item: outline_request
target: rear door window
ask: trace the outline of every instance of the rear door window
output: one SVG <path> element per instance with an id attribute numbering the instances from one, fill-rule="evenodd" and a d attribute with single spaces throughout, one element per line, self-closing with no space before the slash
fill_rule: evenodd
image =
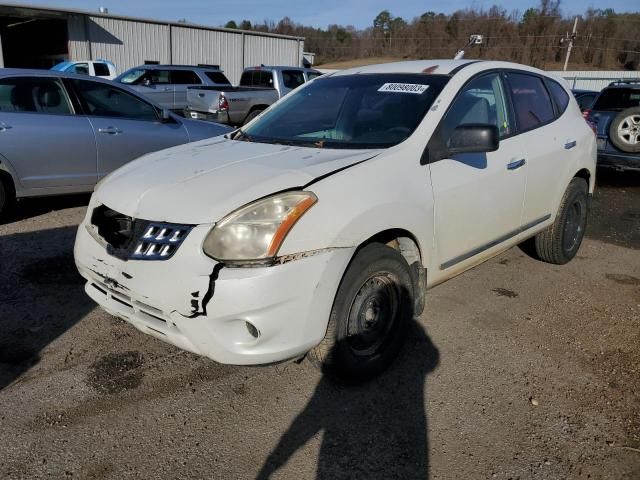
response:
<path id="1" fill-rule="evenodd" d="M 194 71 L 188 70 L 171 70 L 171 84 L 201 84 L 202 82 L 198 76 Z"/>
<path id="2" fill-rule="evenodd" d="M 94 67 L 95 75 L 101 77 L 106 77 L 110 76 L 110 72 L 107 64 L 104 63 L 94 62 Z"/>
<path id="3" fill-rule="evenodd" d="M 603 90 L 593 105 L 593 110 L 610 111 L 620 111 L 628 108 L 640 106 L 640 89 L 622 88 L 610 88 Z"/>
<path id="4" fill-rule="evenodd" d="M 61 115 L 68 115 L 73 113 L 65 91 L 61 84 L 56 79 L 15 77 L 13 78 L 6 78 L 0 81 L 0 112 L 28 112 Z"/>
<path id="5" fill-rule="evenodd" d="M 294 70 L 283 70 L 282 72 L 283 82 L 285 87 L 290 89 L 294 89 L 301 85 L 305 82 L 304 76 L 302 71 Z"/>
<path id="6" fill-rule="evenodd" d="M 536 128 L 549 122 L 554 119 L 554 113 L 551 100 L 541 78 L 533 75 L 517 73 L 509 73 L 508 78 L 518 126 L 520 131 L 527 131 Z"/>
<path id="7" fill-rule="evenodd" d="M 79 96 L 85 111 L 88 115 L 94 116 L 120 118 L 133 120 L 154 121 L 158 120 L 156 111 L 154 107 L 146 102 L 123 90 L 105 83 L 79 80 L 72 80 L 74 86 Z"/>

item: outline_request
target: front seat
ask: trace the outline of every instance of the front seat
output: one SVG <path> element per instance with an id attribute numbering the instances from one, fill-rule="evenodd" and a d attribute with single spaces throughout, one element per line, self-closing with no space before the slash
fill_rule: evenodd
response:
<path id="1" fill-rule="evenodd" d="M 44 85 L 37 88 L 36 102 L 37 110 L 43 113 L 55 114 L 68 113 L 63 104 L 61 95 L 58 87 L 54 85 Z"/>

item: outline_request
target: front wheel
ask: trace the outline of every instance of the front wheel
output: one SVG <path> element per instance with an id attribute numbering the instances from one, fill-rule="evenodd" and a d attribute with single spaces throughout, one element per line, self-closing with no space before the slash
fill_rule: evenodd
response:
<path id="1" fill-rule="evenodd" d="M 343 277 L 334 301 L 325 338 L 309 354 L 310 360 L 325 373 L 342 380 L 354 382 L 366 381 L 383 371 L 394 359 L 403 343 L 408 326 L 413 314 L 414 296 L 411 271 L 406 261 L 396 249 L 375 242 L 366 246 L 357 252 Z"/>
<path id="2" fill-rule="evenodd" d="M 0 219 L 8 212 L 10 208 L 13 204 L 15 200 L 14 192 L 2 177 L 0 175 Z"/>
<path id="3" fill-rule="evenodd" d="M 588 186 L 585 180 L 581 178 L 574 178 L 570 183 L 562 199 L 558 213 L 554 222 L 549 228 L 534 237 L 535 250 L 538 257 L 545 262 L 562 265 L 570 261 L 576 255 L 584 236 L 587 222 L 588 196 Z"/>

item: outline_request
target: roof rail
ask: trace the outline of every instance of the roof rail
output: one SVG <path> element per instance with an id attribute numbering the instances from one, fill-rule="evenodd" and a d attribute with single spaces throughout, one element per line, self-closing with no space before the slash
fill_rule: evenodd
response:
<path id="1" fill-rule="evenodd" d="M 609 84 L 609 86 L 619 85 L 634 84 L 640 84 L 640 78 L 636 79 L 621 79 L 614 81 Z"/>
<path id="2" fill-rule="evenodd" d="M 210 64 L 198 63 L 197 65 L 198 67 L 202 67 L 216 69 L 220 70 L 220 65 L 218 64 Z"/>

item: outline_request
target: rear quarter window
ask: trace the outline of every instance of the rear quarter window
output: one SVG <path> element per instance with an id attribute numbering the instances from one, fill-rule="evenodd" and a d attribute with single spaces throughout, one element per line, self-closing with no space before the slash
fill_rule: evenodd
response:
<path id="1" fill-rule="evenodd" d="M 210 72 L 205 72 L 205 74 L 209 80 L 215 84 L 230 85 L 230 82 L 225 75 L 221 72 L 212 72 L 208 71 Z"/>
<path id="2" fill-rule="evenodd" d="M 552 96 L 555 104 L 558 111 L 558 116 L 562 115 L 566 109 L 568 105 L 570 99 L 569 95 L 563 87 L 557 82 L 553 80 L 546 79 L 548 89 Z"/>

